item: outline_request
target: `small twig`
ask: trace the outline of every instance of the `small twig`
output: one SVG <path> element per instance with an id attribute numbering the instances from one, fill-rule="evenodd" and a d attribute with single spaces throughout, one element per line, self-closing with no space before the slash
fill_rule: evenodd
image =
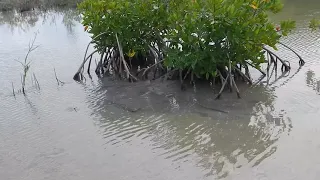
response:
<path id="1" fill-rule="evenodd" d="M 34 46 L 35 41 L 37 36 L 37 34 L 35 34 L 35 36 L 31 43 L 29 43 L 28 51 L 24 59 L 24 62 L 23 62 L 16 60 L 14 60 L 18 62 L 22 65 L 23 69 L 23 74 L 21 76 L 22 91 L 25 96 L 25 87 L 27 74 L 30 68 L 30 65 L 32 61 L 27 62 L 28 60 L 28 58 L 31 52 L 37 49 L 40 46 Z M 33 84 L 33 80 L 31 76 L 31 78 Z"/>
<path id="2" fill-rule="evenodd" d="M 15 96 L 15 91 L 13 81 L 12 84 L 13 96 Z"/>
<path id="3" fill-rule="evenodd" d="M 54 67 L 54 72 L 57 83 L 59 86 L 60 84 L 63 85 L 65 83 L 63 82 L 62 81 L 58 79 L 55 69 Z"/>
<path id="4" fill-rule="evenodd" d="M 34 78 L 38 88 L 40 91 L 40 86 L 38 81 L 34 73 L 33 74 Z"/>
<path id="5" fill-rule="evenodd" d="M 24 65 L 27 66 L 31 63 L 31 60 L 28 64 L 27 61 L 28 57 L 30 53 L 38 48 L 40 46 L 34 46 L 35 41 L 37 37 L 37 34 L 35 34 L 35 36 L 31 44 L 29 42 L 29 48 L 26 56 L 25 57 L 24 61 Z"/>
<path id="6" fill-rule="evenodd" d="M 24 82 L 23 77 L 23 76 L 21 73 L 21 77 L 22 91 L 25 96 Z"/>

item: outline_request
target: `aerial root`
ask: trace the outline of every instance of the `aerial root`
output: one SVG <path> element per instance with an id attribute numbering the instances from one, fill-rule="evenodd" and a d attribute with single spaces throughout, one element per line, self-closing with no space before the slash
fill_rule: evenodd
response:
<path id="1" fill-rule="evenodd" d="M 235 69 L 240 75 L 241 76 L 251 85 L 253 84 L 252 80 L 239 69 L 236 67 L 235 68 Z"/>
<path id="2" fill-rule="evenodd" d="M 224 89 L 226 84 L 227 84 L 228 80 L 226 79 L 228 79 L 230 74 L 229 73 L 224 81 L 223 80 L 222 86 L 218 94 L 215 99 L 219 99 L 220 98 L 222 93 Z"/>
<path id="3" fill-rule="evenodd" d="M 75 74 L 73 78 L 75 81 L 82 81 L 84 76 L 83 75 L 84 66 L 88 59 L 91 59 L 93 55 L 97 52 L 99 51 L 97 50 L 93 51 L 88 57 L 85 56 L 83 61 L 79 68 L 78 69 L 78 70 Z"/>
<path id="4" fill-rule="evenodd" d="M 287 45 L 281 42 L 278 43 L 280 44 L 293 52 L 299 59 L 299 65 L 302 66 L 306 63 L 305 62 L 301 56 L 295 51 Z"/>
<path id="5" fill-rule="evenodd" d="M 284 71 L 289 71 L 291 69 L 290 64 L 291 63 L 285 63 L 289 61 L 282 60 L 278 55 L 277 55 L 271 51 L 264 47 L 263 48 L 270 56 L 270 57 L 274 56 L 276 60 L 274 63 L 277 64 L 278 59 L 282 64 L 281 70 Z M 273 57 L 273 59 L 271 58 L 273 61 L 274 59 Z"/>

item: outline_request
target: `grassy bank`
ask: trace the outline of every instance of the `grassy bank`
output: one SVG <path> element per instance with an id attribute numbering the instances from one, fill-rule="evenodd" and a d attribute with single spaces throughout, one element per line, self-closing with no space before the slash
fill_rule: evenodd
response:
<path id="1" fill-rule="evenodd" d="M 76 7 L 77 3 L 81 2 L 83 0 L 0 0 L 0 11 L 7 11 L 16 10 L 21 12 L 28 11 L 29 11 L 35 8 L 40 8 L 59 7 Z"/>

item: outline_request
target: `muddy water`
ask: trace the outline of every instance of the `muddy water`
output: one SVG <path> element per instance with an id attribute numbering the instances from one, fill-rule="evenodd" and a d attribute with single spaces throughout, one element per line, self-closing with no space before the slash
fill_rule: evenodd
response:
<path id="1" fill-rule="evenodd" d="M 0 15 L 0 177 L 7 180 L 60 179 L 80 180 L 95 179 L 153 179 L 190 179 L 320 179 L 320 159 L 318 155 L 320 148 L 319 108 L 320 64 L 318 60 L 320 56 L 320 33 L 311 33 L 306 28 L 306 22 L 313 16 L 320 16 L 317 11 L 320 4 L 310 0 L 302 5 L 300 1 L 290 1 L 280 18 L 288 16 L 298 20 L 298 27 L 291 36 L 283 41 L 298 51 L 306 61 L 306 65 L 299 69 L 297 58 L 291 53 L 280 47 L 282 56 L 291 62 L 292 70 L 284 75 L 279 71 L 251 88 L 240 84 L 242 99 L 236 99 L 236 95 L 225 92 L 219 101 L 214 101 L 214 92 L 210 87 L 199 83 L 196 90 L 190 88 L 185 92 L 181 92 L 175 83 L 141 82 L 133 84 L 114 81 L 109 78 L 98 79 L 94 77 L 81 84 L 74 82 L 72 77 L 81 61 L 85 47 L 90 39 L 78 22 L 72 11 L 49 12 L 45 13 L 34 12 L 18 16 L 9 13 Z M 29 75 L 27 83 L 27 97 L 18 92 L 13 97 L 12 90 L 12 82 L 16 91 L 20 89 L 20 77 L 23 67 L 15 60 L 23 60 L 29 43 L 37 31 L 36 45 L 40 47 L 30 55 L 31 65 L 30 74 L 35 74 L 41 87 L 37 88 Z M 58 86 L 54 72 L 55 67 L 58 78 L 65 83 Z M 259 73 L 253 72 L 255 78 L 259 78 Z"/>

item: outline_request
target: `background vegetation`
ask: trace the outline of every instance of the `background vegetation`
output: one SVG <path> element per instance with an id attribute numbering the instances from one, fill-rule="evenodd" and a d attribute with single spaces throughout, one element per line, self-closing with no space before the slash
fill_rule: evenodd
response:
<path id="1" fill-rule="evenodd" d="M 64 7 L 76 7 L 78 2 L 79 3 L 83 0 L 0 0 L 0 11 L 18 10 L 20 12 L 32 10 L 34 8 L 40 8 L 57 7 L 55 6 Z"/>

